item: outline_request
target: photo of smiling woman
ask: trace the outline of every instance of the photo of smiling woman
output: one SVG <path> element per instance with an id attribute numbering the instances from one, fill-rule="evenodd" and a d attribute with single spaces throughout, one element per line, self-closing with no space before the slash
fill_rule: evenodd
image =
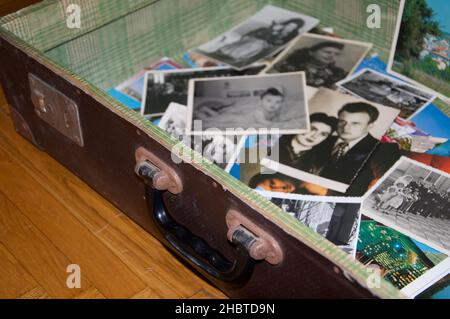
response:
<path id="1" fill-rule="evenodd" d="M 307 85 L 314 87 L 323 87 L 332 88 L 338 82 L 346 77 L 360 62 L 371 48 L 371 43 L 366 43 L 339 39 L 332 37 L 309 34 L 306 34 L 297 38 L 265 71 L 267 73 L 280 73 L 300 71 L 305 71 L 306 75 Z"/>
<path id="2" fill-rule="evenodd" d="M 320 173 L 321 169 L 325 163 L 322 161 L 326 160 L 321 152 L 321 146 L 326 139 L 331 136 L 336 129 L 337 121 L 335 117 L 326 115 L 325 113 L 315 113 L 310 116 L 310 132 L 302 133 L 295 135 L 285 135 L 281 136 L 278 142 L 278 146 L 274 146 L 274 150 L 278 150 L 279 162 L 286 165 L 311 173 L 316 174 Z M 277 154 L 271 154 L 271 159 L 276 160 Z"/>

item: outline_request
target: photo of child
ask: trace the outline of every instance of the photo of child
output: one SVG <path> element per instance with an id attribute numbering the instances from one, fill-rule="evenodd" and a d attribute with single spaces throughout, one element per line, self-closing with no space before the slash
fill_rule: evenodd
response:
<path id="1" fill-rule="evenodd" d="M 188 121 L 188 127 L 186 133 L 192 135 L 199 135 L 208 129 L 208 134 L 215 134 L 211 130 L 216 129 L 228 135 L 235 135 L 258 134 L 258 129 L 269 130 L 279 130 L 279 134 L 296 134 L 307 131 L 309 127 L 309 119 L 307 105 L 307 95 L 303 71 L 285 74 L 231 77 L 224 78 L 195 79 L 190 81 L 188 107 L 190 111 Z M 201 129 L 195 126 L 201 122 Z"/>
<path id="2" fill-rule="evenodd" d="M 256 111 L 254 115 L 254 119 L 257 126 L 259 124 L 264 125 L 270 125 L 274 123 L 280 121 L 280 114 L 281 108 L 284 98 L 284 94 L 279 90 L 275 88 L 271 87 L 262 93 L 260 102 L 261 108 Z"/>

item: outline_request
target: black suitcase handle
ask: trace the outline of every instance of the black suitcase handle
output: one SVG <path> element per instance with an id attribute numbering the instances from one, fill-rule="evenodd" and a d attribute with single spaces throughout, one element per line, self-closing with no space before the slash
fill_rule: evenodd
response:
<path id="1" fill-rule="evenodd" d="M 148 208 L 151 212 L 152 220 L 163 238 L 162 242 L 177 254 L 202 271 L 212 279 L 227 283 L 231 285 L 240 285 L 246 282 L 250 277 L 257 261 L 264 260 L 273 265 L 279 265 L 283 259 L 283 252 L 276 239 L 262 229 L 238 211 L 231 209 L 226 213 L 226 223 L 228 227 L 227 238 L 234 245 L 236 252 L 235 260 L 231 261 L 224 257 L 221 253 L 209 246 L 205 240 L 189 231 L 186 227 L 176 222 L 167 210 L 164 201 L 164 191 L 176 195 L 183 191 L 183 183 L 177 172 L 154 154 L 143 147 L 139 147 L 135 153 L 136 160 L 135 173 L 144 180 L 145 188 L 145 195 Z"/>
<path id="2" fill-rule="evenodd" d="M 165 208 L 162 191 L 156 190 L 146 183 L 146 198 L 148 206 L 153 210 L 152 217 L 159 230 L 168 243 L 165 244 L 174 251 L 183 257 L 192 264 L 216 279 L 226 283 L 243 284 L 249 279 L 256 261 L 250 257 L 247 248 L 253 244 L 255 240 L 244 231 L 234 231 L 233 240 L 237 253 L 237 257 L 235 261 L 230 261 L 217 251 L 211 247 L 201 238 L 193 234 L 185 227 L 176 222 L 170 215 Z"/>

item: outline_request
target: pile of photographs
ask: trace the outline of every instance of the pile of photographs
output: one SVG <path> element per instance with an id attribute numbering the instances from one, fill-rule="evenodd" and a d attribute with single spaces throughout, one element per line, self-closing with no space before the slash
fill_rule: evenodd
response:
<path id="1" fill-rule="evenodd" d="M 391 59 L 391 64 L 380 69 L 363 66 L 368 61 L 382 61 L 376 57 L 367 57 L 373 44 L 344 38 L 331 32 L 332 28 L 318 28 L 320 20 L 303 14 L 268 5 L 245 21 L 214 39 L 186 53 L 183 58 L 190 67 L 184 68 L 169 59 L 163 60 L 116 88 L 140 102 L 140 112 L 182 144 L 190 147 L 258 192 L 293 217 L 339 247 L 369 268 L 378 270 L 380 275 L 410 297 L 425 298 L 437 293 L 448 296 L 450 260 L 450 118 L 433 104 L 445 103 L 448 93 L 440 72 L 431 89 L 391 71 L 392 62 L 395 70 L 406 70 L 408 62 L 398 63 Z M 448 73 L 448 37 L 438 38 L 426 34 L 421 58 L 437 61 L 435 49 L 447 42 L 446 60 L 437 66 Z M 394 44 L 392 58 L 404 57 L 404 45 L 399 44 L 400 52 Z M 398 29 L 404 28 L 405 19 L 400 16 Z M 422 79 L 427 75 L 418 71 L 413 74 Z M 436 2 L 424 0 L 433 9 Z"/>

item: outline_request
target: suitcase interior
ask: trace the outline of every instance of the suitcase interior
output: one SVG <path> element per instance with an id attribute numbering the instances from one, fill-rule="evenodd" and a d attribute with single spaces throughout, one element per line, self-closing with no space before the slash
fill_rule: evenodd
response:
<path id="1" fill-rule="evenodd" d="M 388 57 L 400 1 L 382 0 L 378 1 L 383 13 L 380 30 L 366 27 L 366 8 L 372 0 L 304 0 L 300 1 L 228 0 L 200 0 L 70 1 L 80 4 L 82 29 L 67 29 L 65 9 L 69 2 L 47 0 L 0 19 L 1 56 L 17 62 L 15 67 L 5 67 L 1 74 L 9 103 L 27 122 L 41 147 L 132 217 L 139 224 L 154 234 L 156 230 L 150 226 L 142 205 L 131 203 L 142 198 L 142 184 L 131 169 L 126 173 L 118 172 L 114 175 L 110 170 L 120 170 L 119 165 L 132 165 L 133 155 L 132 148 L 141 143 L 159 150 L 167 156 L 169 150 L 177 142 L 138 114 L 107 96 L 106 91 L 162 58 L 167 56 L 182 64 L 182 55 L 192 48 L 203 43 L 240 22 L 268 3 L 320 18 L 322 27 L 332 26 L 335 33 L 345 38 L 373 42 L 373 51 L 386 61 Z M 208 221 L 198 227 L 199 220 L 207 218 L 189 208 L 181 207 L 181 203 L 195 204 L 220 218 L 217 207 L 228 207 L 230 202 L 276 237 L 284 248 L 285 266 L 273 266 L 263 262 L 258 265 L 259 275 L 241 287 L 233 287 L 206 276 L 232 297 L 306 297 L 310 296 L 403 298 L 399 290 L 383 279 L 380 286 L 372 287 L 368 284 L 371 272 L 338 248 L 208 161 L 201 162 L 182 165 L 183 177 L 187 181 L 186 193 L 180 202 L 169 196 L 167 202 L 173 209 L 184 210 L 195 216 L 176 216 L 181 223 L 188 224 L 193 218 L 195 233 L 204 234 Z M 31 110 L 27 73 L 33 74 L 77 100 L 80 105 L 80 114 L 85 140 L 85 150 L 81 151 L 75 146 L 62 146 L 66 141 L 39 121 Z M 226 238 L 214 239 L 215 234 L 209 234 L 211 245 L 223 250 L 225 257 L 230 254 Z M 122 174 L 137 180 L 120 187 Z M 115 146 L 104 149 L 93 143 L 94 139 L 99 143 L 108 142 Z M 260 274 L 269 274 L 275 280 L 285 277 L 286 283 L 274 282 Z M 136 190 L 137 195 L 123 196 L 124 188 L 129 186 L 130 191 Z M 80 155 L 79 164 L 67 157 L 67 153 Z M 225 226 L 220 226 L 216 232 L 224 232 Z M 216 197 L 213 204 L 207 196 Z M 108 152 L 108 162 L 102 152 Z M 205 195 L 205 188 L 212 193 Z M 267 289 L 269 283 L 273 289 Z"/>

